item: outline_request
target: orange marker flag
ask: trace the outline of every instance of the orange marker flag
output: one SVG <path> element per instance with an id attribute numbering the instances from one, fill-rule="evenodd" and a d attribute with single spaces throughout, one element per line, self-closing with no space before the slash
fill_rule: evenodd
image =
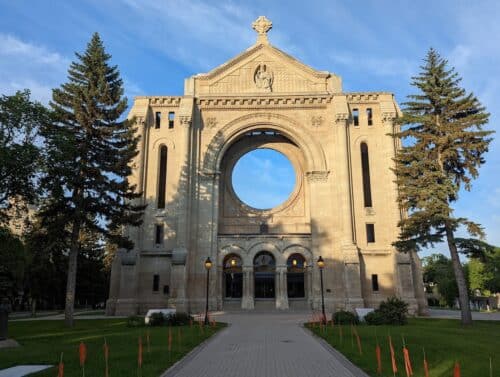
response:
<path id="1" fill-rule="evenodd" d="M 397 365 L 396 363 L 394 350 L 392 342 L 391 336 L 388 336 L 389 340 L 389 345 L 390 349 L 391 359 L 393 374 L 397 373 Z"/>
<path id="2" fill-rule="evenodd" d="M 425 349 L 423 349 L 424 357 L 423 361 L 424 373 L 424 377 L 429 377 L 428 363 L 427 362 L 426 358 Z"/>
<path id="3" fill-rule="evenodd" d="M 379 344 L 377 343 L 375 350 L 376 354 L 377 366 L 377 373 L 380 374 L 382 373 L 382 369 L 381 354 L 381 350 Z"/>
<path id="4" fill-rule="evenodd" d="M 460 366 L 457 360 L 454 366 L 454 375 L 452 376 L 456 377 L 460 377 L 461 375 L 460 368 Z"/>
<path id="5" fill-rule="evenodd" d="M 413 376 L 413 372 L 411 362 L 409 352 L 405 345 L 403 348 L 403 350 L 404 360 L 406 373 L 407 377 Z"/>
<path id="6" fill-rule="evenodd" d="M 87 354 L 87 350 L 86 346 L 82 341 L 79 346 L 79 358 L 80 366 L 82 369 L 82 376 L 85 376 L 85 365 Z"/>
<path id="7" fill-rule="evenodd" d="M 63 357 L 63 353 L 61 353 L 60 361 L 58 365 L 58 377 L 64 377 L 64 368 Z"/>
<path id="8" fill-rule="evenodd" d="M 143 337 L 139 336 L 138 343 L 138 368 L 140 369 L 142 368 L 143 358 L 143 351 L 142 338 Z"/>
<path id="9" fill-rule="evenodd" d="M 109 366 L 108 362 L 109 356 L 109 347 L 106 341 L 106 337 L 104 340 L 103 350 L 104 349 L 105 368 L 105 377 L 109 377 Z"/>
<path id="10" fill-rule="evenodd" d="M 343 341 L 343 332 L 342 325 L 340 325 L 339 328 L 339 337 L 341 344 Z"/>
<path id="11" fill-rule="evenodd" d="M 362 354 L 362 349 L 361 340 L 357 331 L 353 326 L 355 336 L 356 338 L 358 349 L 361 356 Z"/>

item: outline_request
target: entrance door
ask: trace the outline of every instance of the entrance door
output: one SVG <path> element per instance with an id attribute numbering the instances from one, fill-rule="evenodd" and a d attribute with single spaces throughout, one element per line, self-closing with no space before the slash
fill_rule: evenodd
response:
<path id="1" fill-rule="evenodd" d="M 256 299 L 275 299 L 275 261 L 274 257 L 269 253 L 264 251 L 257 254 L 254 259 L 254 279 L 255 285 L 254 290 Z"/>

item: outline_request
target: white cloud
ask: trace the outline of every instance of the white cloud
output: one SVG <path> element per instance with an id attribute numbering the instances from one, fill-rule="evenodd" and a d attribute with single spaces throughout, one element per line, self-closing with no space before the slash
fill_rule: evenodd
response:
<path id="1" fill-rule="evenodd" d="M 51 51 L 43 46 L 36 45 L 22 40 L 12 35 L 0 33 L 0 87 L 3 94 L 12 94 L 13 92 L 27 88 L 31 90 L 32 98 L 46 104 L 51 97 L 51 89 L 59 85 L 65 78 L 66 70 L 69 64 L 69 60 L 57 52 Z"/>

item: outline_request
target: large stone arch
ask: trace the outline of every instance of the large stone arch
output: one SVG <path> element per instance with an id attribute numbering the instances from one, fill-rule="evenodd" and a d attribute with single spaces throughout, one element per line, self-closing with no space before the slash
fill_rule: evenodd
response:
<path id="1" fill-rule="evenodd" d="M 221 247 L 219 253 L 218 252 L 217 265 L 222 267 L 225 257 L 232 254 L 236 255 L 240 257 L 243 263 L 245 262 L 246 252 L 244 249 L 237 245 L 227 245 L 223 247 Z"/>
<path id="2" fill-rule="evenodd" d="M 213 173 L 218 172 L 223 156 L 227 150 L 239 136 L 254 129 L 264 127 L 278 131 L 295 143 L 303 151 L 307 167 L 307 172 L 327 172 L 327 166 L 325 154 L 320 144 L 306 132 L 304 126 L 291 118 L 280 114 L 270 113 L 252 113 L 235 119 L 230 122 L 220 129 L 212 139 L 209 144 L 204 157 L 203 168 L 204 173 Z"/>
<path id="3" fill-rule="evenodd" d="M 274 256 L 276 262 L 276 266 L 283 265 L 283 261 L 281 252 L 277 245 L 271 242 L 265 241 L 259 241 L 251 246 L 248 250 L 247 255 L 243 261 L 249 265 L 253 265 L 254 258 L 259 252 L 264 251 L 268 252 Z"/>
<path id="4" fill-rule="evenodd" d="M 302 255 L 308 264 L 308 265 L 312 265 L 314 262 L 311 251 L 309 249 L 304 246 L 297 244 L 293 244 L 288 246 L 282 251 L 283 260 L 286 262 L 290 256 L 294 254 L 298 254 Z"/>

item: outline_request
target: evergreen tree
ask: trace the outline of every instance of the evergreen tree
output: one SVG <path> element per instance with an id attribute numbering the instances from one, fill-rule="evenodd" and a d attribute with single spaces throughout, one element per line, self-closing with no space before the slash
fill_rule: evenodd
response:
<path id="1" fill-rule="evenodd" d="M 488 123 L 489 114 L 472 93 L 468 94 L 459 85 L 461 80 L 453 68 L 448 68 L 448 62 L 440 56 L 434 49 L 430 49 L 419 74 L 413 78 L 412 85 L 421 92 L 408 97 L 400 122 L 401 128 L 394 136 L 406 141 L 397 153 L 395 169 L 396 179 L 399 188 L 398 201 L 401 208 L 409 213 L 400 222 L 400 238 L 394 245 L 401 251 L 418 250 L 422 247 L 446 240 L 452 260 L 454 272 L 458 287 L 463 324 L 472 324 L 467 287 L 462 266 L 459 259 L 454 234 L 458 227 L 464 226 L 471 235 L 483 237 L 483 231 L 481 226 L 467 219 L 454 216 L 452 205 L 458 200 L 460 189 L 471 190 L 471 180 L 478 176 L 478 169 L 485 161 L 483 156 L 491 140 L 488 136 L 493 132 L 483 130 L 482 126 Z"/>
<path id="2" fill-rule="evenodd" d="M 95 33 L 83 54 L 76 54 L 77 60 L 71 63 L 68 73 L 68 81 L 59 88 L 53 90 L 53 98 L 50 104 L 54 113 L 55 121 L 43 131 L 48 144 L 47 171 L 43 183 L 48 199 L 43 204 L 41 216 L 45 224 L 52 221 L 57 221 L 62 232 L 68 231 L 69 254 L 65 306 L 65 318 L 67 325 L 72 326 L 74 306 L 78 254 L 82 230 L 101 235 L 106 238 L 110 238 L 121 247 L 132 248 L 133 244 L 128 238 L 114 232 L 115 228 L 127 224 L 135 226 L 140 225 L 144 207 L 134 204 L 140 193 L 135 193 L 135 186 L 130 185 L 127 178 L 131 173 L 131 162 L 137 151 L 138 136 L 136 137 L 130 121 L 121 120 L 128 103 L 123 96 L 123 87 L 117 67 L 108 65 L 110 55 L 106 53 L 99 35 Z"/>

